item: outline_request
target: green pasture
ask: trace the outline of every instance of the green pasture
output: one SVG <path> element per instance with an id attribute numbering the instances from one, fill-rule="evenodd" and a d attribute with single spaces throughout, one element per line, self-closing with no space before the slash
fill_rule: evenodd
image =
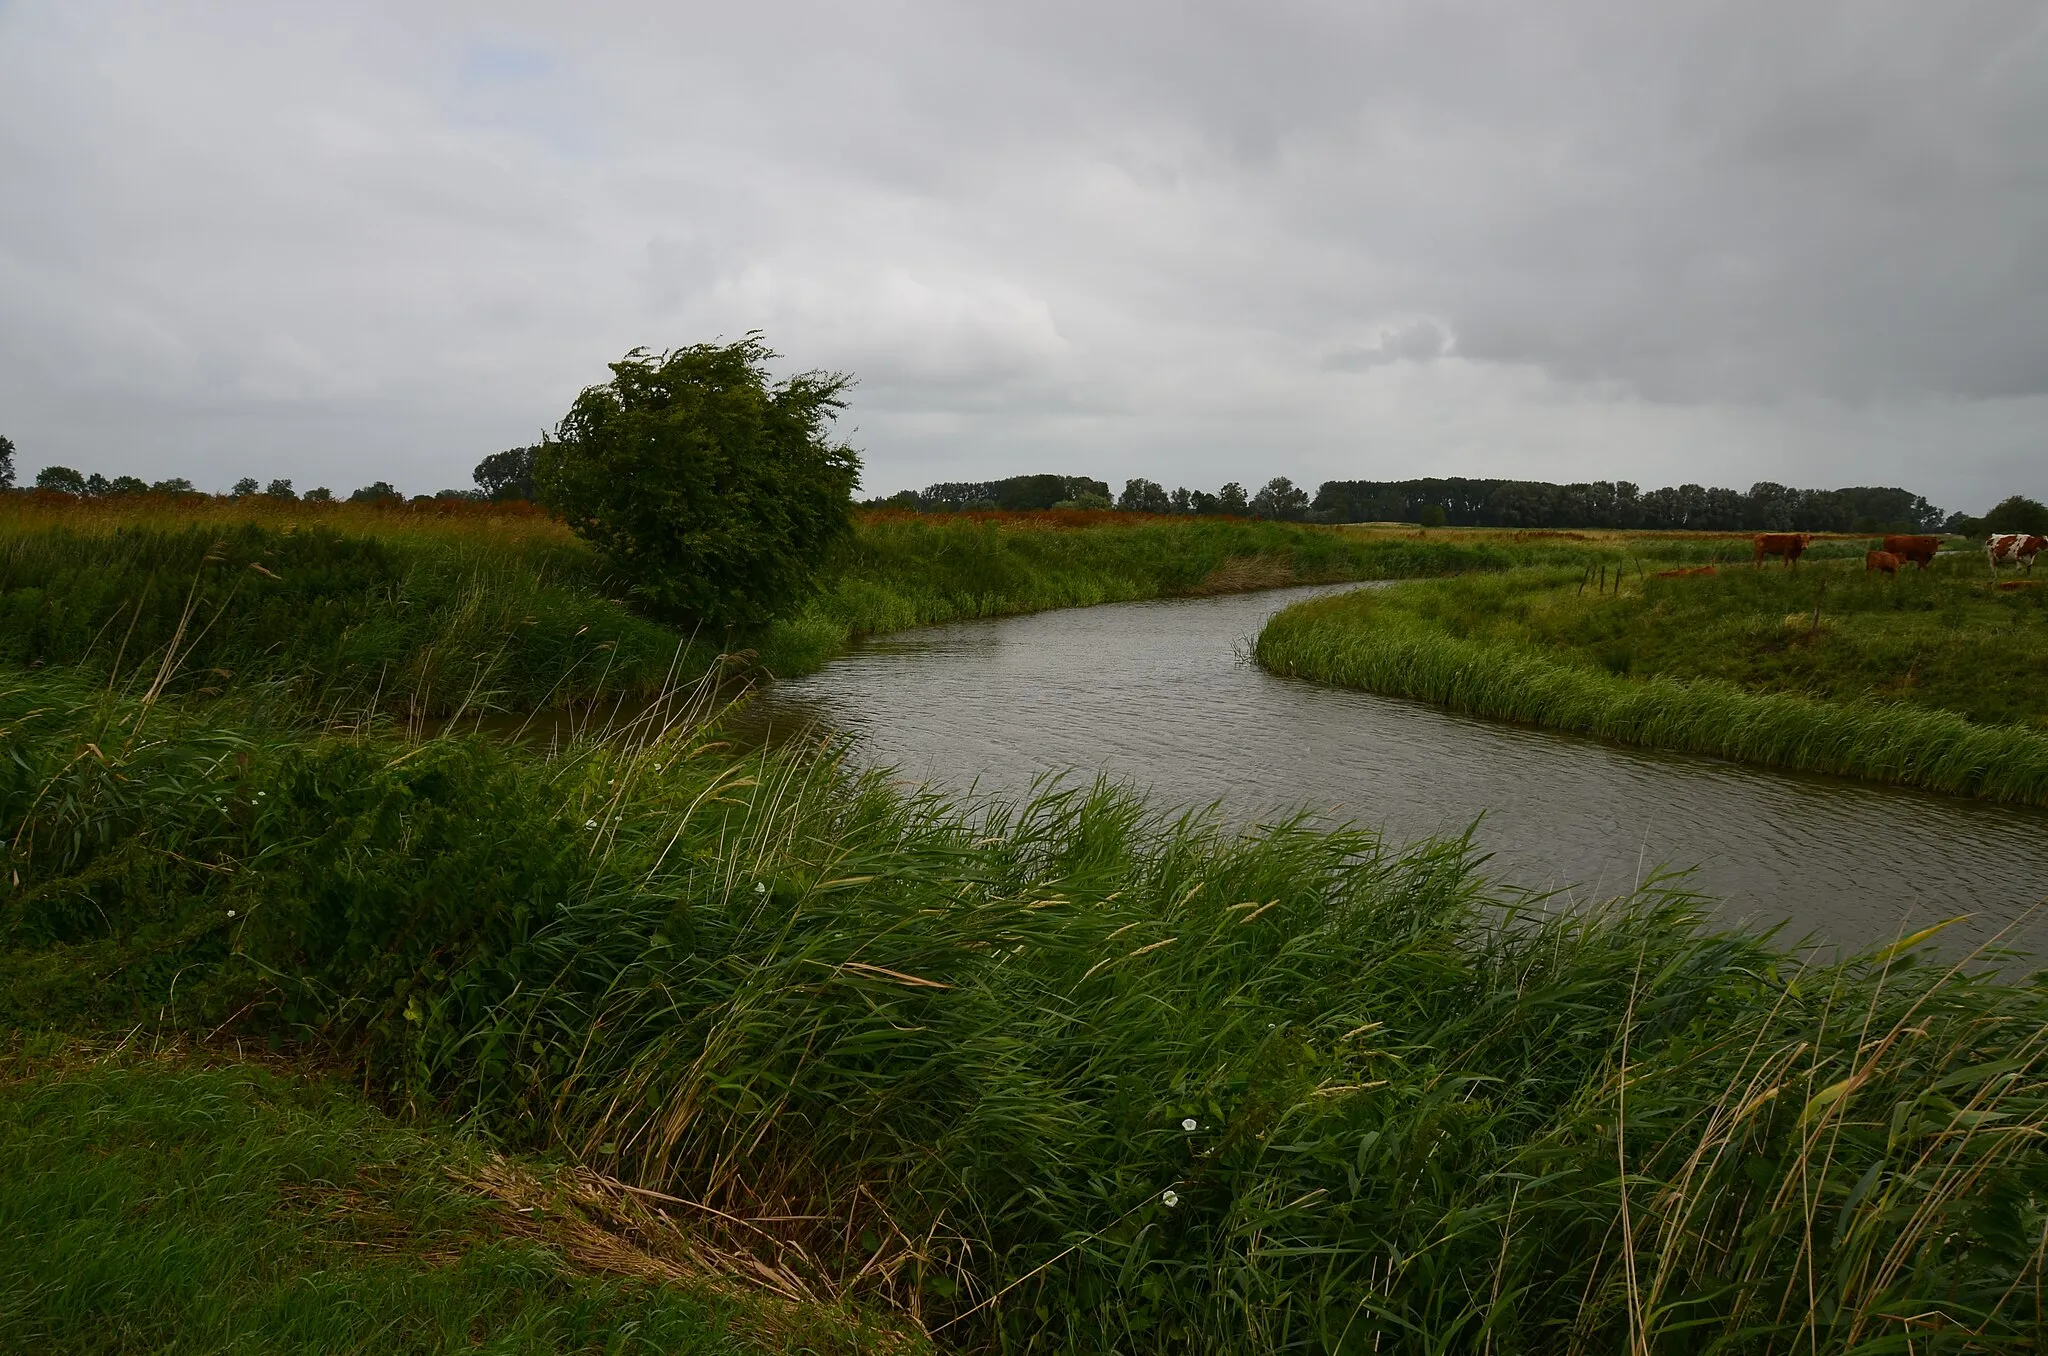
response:
<path id="1" fill-rule="evenodd" d="M 1297 605 L 1271 618 L 1255 647 L 1260 662 L 1275 672 L 1433 702 L 1451 709 L 1637 744 L 1998 799 L 2048 804 L 2048 692 L 2037 678 L 2048 658 L 2048 613 L 2039 590 L 1994 588 L 1978 557 L 1940 558 L 1932 569 L 1892 577 L 1864 572 L 1860 555 L 1808 561 L 1799 568 L 1720 566 L 1716 573 L 1661 577 L 1670 562 L 1637 556 L 1616 567 L 1530 569 L 1416 582 Z"/>

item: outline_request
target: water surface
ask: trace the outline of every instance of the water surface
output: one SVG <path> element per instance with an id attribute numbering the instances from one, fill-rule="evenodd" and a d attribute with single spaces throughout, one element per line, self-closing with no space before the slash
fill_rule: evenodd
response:
<path id="1" fill-rule="evenodd" d="M 1474 823 L 1495 875 L 1520 885 L 1596 898 L 1628 889 L 1660 868 L 1688 868 L 1692 886 L 1721 900 L 1729 917 L 1788 923 L 1792 934 L 1857 946 L 1966 911 L 1976 916 L 1948 933 L 1966 947 L 2017 921 L 2016 940 L 2037 955 L 2048 945 L 2048 916 L 2027 916 L 2048 894 L 2048 813 L 1644 750 L 1453 715 L 1422 704 L 1271 676 L 1239 657 L 1268 615 L 1327 587 L 1088 608 L 935 627 L 866 642 L 814 675 L 775 686 L 752 715 L 777 730 L 820 727 L 850 735 L 858 758 L 911 780 L 988 793 L 1017 793 L 1046 771 L 1104 772 L 1178 805 L 1219 801 L 1231 818 L 1255 822 L 1302 809 L 1379 828 L 1394 842 L 1461 832 Z"/>

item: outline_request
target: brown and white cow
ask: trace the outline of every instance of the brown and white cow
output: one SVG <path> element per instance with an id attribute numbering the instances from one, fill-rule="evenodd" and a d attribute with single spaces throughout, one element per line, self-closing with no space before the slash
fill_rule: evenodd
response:
<path id="1" fill-rule="evenodd" d="M 1994 576 L 2000 565 L 2010 561 L 2020 565 L 2029 576 L 2036 556 L 2048 547 L 2048 539 L 2038 534 L 2020 533 L 1993 534 L 1987 541 L 1987 556 Z"/>
<path id="2" fill-rule="evenodd" d="M 1898 555 L 1889 551 L 1870 550 L 1866 552 L 1866 572 L 1881 572 L 1896 577 L 1902 562 Z"/>
<path id="3" fill-rule="evenodd" d="M 1788 568 L 1796 566 L 1796 562 L 1807 548 L 1811 540 L 1811 534 L 1801 533 L 1773 534 L 1756 534 L 1754 562 L 1759 568 L 1766 555 L 1783 557 Z"/>
<path id="4" fill-rule="evenodd" d="M 1910 562 L 1925 570 L 1938 552 L 1941 544 L 1941 538 L 1933 535 L 1887 535 L 1883 538 L 1882 551 L 1898 556 L 1902 562 Z"/>

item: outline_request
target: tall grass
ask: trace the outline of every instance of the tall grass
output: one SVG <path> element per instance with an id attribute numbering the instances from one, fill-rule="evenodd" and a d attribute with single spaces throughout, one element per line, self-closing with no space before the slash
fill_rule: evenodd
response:
<path id="1" fill-rule="evenodd" d="M 1471 626 L 1464 609 L 1484 586 L 1458 580 L 1458 585 L 1403 599 L 1357 594 L 1297 604 L 1270 619 L 1254 647 L 1257 661 L 1272 672 L 1430 702 L 1454 711 L 1556 729 L 1632 744 L 2005 801 L 2048 805 L 2048 736 L 2019 726 L 1977 723 L 1958 712 L 1885 700 L 1833 701 L 1791 693 L 1761 692 L 1711 677 L 1623 676 L 1595 664 L 1594 656 L 1540 646 L 1504 627 Z M 1782 634 L 1786 626 L 1774 614 L 1771 628 Z"/>
<path id="2" fill-rule="evenodd" d="M 1369 835 L 1285 823 L 1238 835 L 1202 815 L 1164 815 L 1108 787 L 1059 787 L 975 813 L 844 772 L 826 752 L 736 755 L 700 723 L 544 760 L 470 737 L 403 745 L 299 735 L 183 710 L 151 714 L 87 688 L 42 679 L 0 698 L 12 756 L 0 771 L 10 870 L 0 1002 L 14 1023 L 88 1020 L 291 1040 L 359 1064 L 367 1084 L 513 1144 L 553 1143 L 775 1273 L 897 1306 L 950 1346 L 1134 1351 L 2019 1350 L 2038 1344 L 2048 1165 L 2048 991 L 1924 964 L 1910 947 L 1804 969 L 1756 938 L 1710 931 L 1688 897 L 1652 889 L 1583 915 L 1552 915 L 1490 891 L 1460 841 L 1393 850 Z"/>
<path id="3" fill-rule="evenodd" d="M 0 537 L 0 663 L 88 671 L 118 689 L 204 696 L 266 684 L 329 721 L 385 712 L 420 718 L 588 701 L 608 693 L 656 690 L 674 671 L 701 672 L 715 653 L 635 616 L 611 596 L 586 553 L 559 542 L 461 536 L 344 534 L 320 526 L 288 531 L 246 523 L 234 525 L 122 526 L 100 533 L 59 526 Z"/>

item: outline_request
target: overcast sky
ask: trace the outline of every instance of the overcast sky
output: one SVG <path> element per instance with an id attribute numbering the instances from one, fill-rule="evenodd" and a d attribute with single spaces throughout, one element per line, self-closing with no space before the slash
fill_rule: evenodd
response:
<path id="1" fill-rule="evenodd" d="M 244 473 L 346 489 L 383 477 L 410 493 L 464 485 L 482 454 L 535 440 L 621 352 L 763 331 L 790 364 L 859 376 L 845 427 L 866 458 L 868 492 L 1042 470 L 1195 485 L 1456 474 L 1673 483 L 1902 484 L 1971 512 L 2013 491 L 2048 498 L 2048 4 L 1946 0 L 1657 3 L 997 4 L 279 4 L 0 0 L 0 423 L 27 474 L 48 463 L 221 487 Z"/>

